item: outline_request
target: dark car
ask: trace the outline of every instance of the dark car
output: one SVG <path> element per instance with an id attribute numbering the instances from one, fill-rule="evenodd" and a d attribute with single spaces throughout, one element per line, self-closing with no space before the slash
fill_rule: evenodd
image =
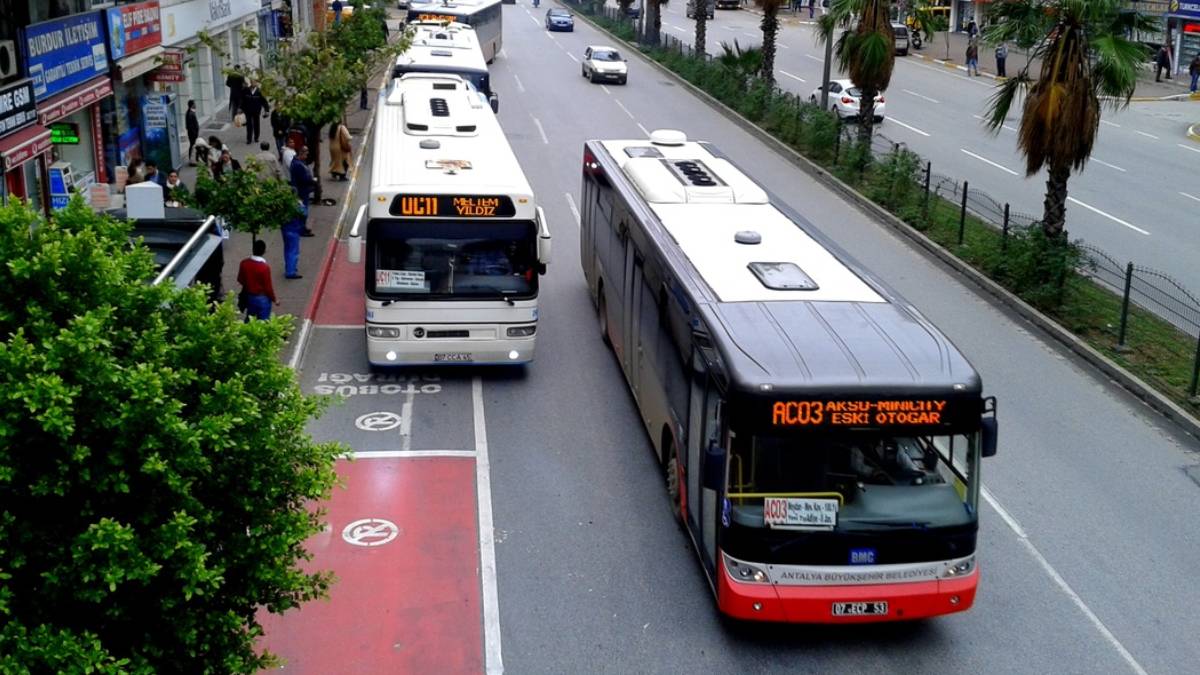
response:
<path id="1" fill-rule="evenodd" d="M 545 26 L 548 31 L 564 31 L 573 32 L 574 28 L 574 21 L 573 16 L 569 11 L 559 8 L 552 8 L 546 11 L 545 20 Z"/>

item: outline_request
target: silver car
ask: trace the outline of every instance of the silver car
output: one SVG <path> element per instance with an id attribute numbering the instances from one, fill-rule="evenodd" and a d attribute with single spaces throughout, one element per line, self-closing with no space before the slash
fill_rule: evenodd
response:
<path id="1" fill-rule="evenodd" d="M 627 81 L 627 62 L 614 47 L 603 46 L 589 46 L 585 51 L 584 58 L 581 64 L 581 74 L 592 82 L 613 82 L 624 85 Z"/>

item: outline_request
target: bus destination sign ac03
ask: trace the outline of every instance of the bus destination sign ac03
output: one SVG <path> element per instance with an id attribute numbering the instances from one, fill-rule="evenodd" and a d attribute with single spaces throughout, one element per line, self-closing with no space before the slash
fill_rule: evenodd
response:
<path id="1" fill-rule="evenodd" d="M 881 400 L 822 400 L 776 401 L 771 405 L 771 425 L 775 427 L 856 427 L 879 426 L 938 426 L 950 422 L 945 399 L 885 399 Z"/>
<path id="2" fill-rule="evenodd" d="M 447 218 L 496 218 L 511 217 L 515 215 L 515 209 L 512 198 L 506 195 L 396 195 L 389 210 L 394 215 L 404 217 Z"/>

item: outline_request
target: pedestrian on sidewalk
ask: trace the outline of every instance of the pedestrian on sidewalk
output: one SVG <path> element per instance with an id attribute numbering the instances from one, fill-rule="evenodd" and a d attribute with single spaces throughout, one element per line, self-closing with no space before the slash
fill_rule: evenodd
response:
<path id="1" fill-rule="evenodd" d="M 1189 75 L 1191 76 L 1190 89 L 1190 93 L 1196 93 L 1197 91 L 1198 82 L 1200 82 L 1200 53 L 1197 53 L 1193 59 L 1189 66 Z"/>
<path id="2" fill-rule="evenodd" d="M 340 23 L 342 18 L 343 4 L 341 0 L 333 0 L 330 8 L 334 15 L 334 24 L 336 25 Z"/>
<path id="3" fill-rule="evenodd" d="M 261 181 L 269 179 L 278 180 L 284 180 L 283 171 L 278 156 L 273 150 L 272 152 L 270 143 L 263 140 L 260 144 L 260 151 L 253 156 L 260 165 L 256 173 Z"/>
<path id="4" fill-rule="evenodd" d="M 975 21 L 971 20 L 968 25 L 966 29 L 969 41 L 974 41 L 978 37 L 979 33 L 979 29 Z"/>
<path id="5" fill-rule="evenodd" d="M 161 187 L 165 187 L 165 181 L 162 174 L 159 172 L 156 161 L 152 159 L 145 161 L 144 168 L 144 180 L 147 182 L 153 182 Z"/>
<path id="6" fill-rule="evenodd" d="M 219 157 L 212 167 L 212 174 L 214 179 L 220 181 L 228 174 L 242 169 L 240 162 L 233 158 L 228 147 L 222 149 Z"/>
<path id="7" fill-rule="evenodd" d="M 297 154 L 295 141 L 292 137 L 287 137 L 283 148 L 281 152 L 282 161 L 281 166 L 285 171 L 285 178 L 289 184 L 291 184 L 290 167 Z"/>
<path id="8" fill-rule="evenodd" d="M 183 183 L 179 176 L 178 171 L 172 170 L 168 174 L 164 192 L 164 202 L 166 207 L 181 207 L 185 198 L 188 193 L 188 189 L 185 183 Z"/>
<path id="9" fill-rule="evenodd" d="M 1172 56 L 1170 43 L 1164 43 L 1157 52 L 1156 61 L 1156 82 L 1161 82 L 1163 71 L 1166 70 L 1166 77 L 1168 80 L 1172 79 L 1171 74 L 1171 64 Z"/>
<path id="10" fill-rule="evenodd" d="M 303 230 L 301 236 L 314 236 L 313 231 L 307 227 L 307 219 L 312 191 L 315 186 L 315 181 L 311 170 L 308 165 L 308 146 L 300 146 L 289 168 L 292 187 L 300 200 L 303 212 L 301 223 Z"/>
<path id="11" fill-rule="evenodd" d="M 966 66 L 968 74 L 977 76 L 979 75 L 978 66 L 978 45 L 976 40 L 971 40 L 968 44 L 966 51 Z"/>
<path id="12" fill-rule="evenodd" d="M 808 6 L 809 18 L 812 19 L 814 18 L 815 8 L 817 0 L 808 0 Z"/>
<path id="13" fill-rule="evenodd" d="M 145 178 L 143 165 L 143 161 L 139 158 L 135 158 L 130 160 L 127 166 L 127 176 L 126 185 L 132 185 L 142 182 Z"/>
<path id="14" fill-rule="evenodd" d="M 277 155 L 279 159 L 283 160 L 283 151 L 287 134 L 287 131 L 291 124 L 290 119 L 276 108 L 270 115 L 270 123 L 273 136 L 275 140 Z M 290 164 L 290 160 L 286 160 L 283 165 L 285 167 Z"/>
<path id="15" fill-rule="evenodd" d="M 247 313 L 247 321 L 251 318 L 265 320 L 270 318 L 272 304 L 278 306 L 272 283 L 270 266 L 265 259 L 266 243 L 262 240 L 254 240 L 252 247 L 252 255 L 241 261 L 236 279 L 242 288 L 238 301 L 238 307 Z"/>
<path id="16" fill-rule="evenodd" d="M 301 203 L 302 215 L 292 219 L 282 226 L 281 231 L 284 248 L 285 279 L 300 279 L 304 277 L 298 272 L 298 264 L 300 252 L 300 238 L 304 236 L 305 222 L 307 217 L 308 205 Z"/>
<path id="17" fill-rule="evenodd" d="M 1006 77 L 1006 60 L 1008 52 L 1006 42 L 1002 42 L 995 48 L 995 54 L 997 74 L 1000 77 Z"/>
<path id="18" fill-rule="evenodd" d="M 241 71 L 241 65 L 234 65 L 234 72 L 230 73 L 226 80 L 226 85 L 229 89 L 230 93 L 229 102 L 229 111 L 232 120 L 241 108 L 242 95 L 245 85 L 245 78 Z"/>
<path id="19" fill-rule="evenodd" d="M 270 110 L 270 105 L 256 82 L 251 82 L 250 86 L 243 92 L 241 106 L 242 111 L 246 117 L 246 130 L 247 144 L 259 142 L 261 127 L 261 117 L 267 117 Z"/>
<path id="20" fill-rule="evenodd" d="M 194 100 L 188 100 L 187 109 L 185 119 L 185 127 L 189 143 L 188 154 L 188 160 L 190 165 L 194 165 L 193 156 L 193 152 L 200 132 L 200 128 L 198 118 L 196 111 L 196 104 Z"/>
<path id="21" fill-rule="evenodd" d="M 340 181 L 346 181 L 351 163 L 352 146 L 350 133 L 344 123 L 339 122 L 329 125 L 329 148 L 330 164 L 329 171 L 333 179 Z"/>

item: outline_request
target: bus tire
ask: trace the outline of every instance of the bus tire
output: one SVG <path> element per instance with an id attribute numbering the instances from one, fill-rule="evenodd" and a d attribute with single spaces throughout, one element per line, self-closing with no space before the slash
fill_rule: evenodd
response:
<path id="1" fill-rule="evenodd" d="M 598 301 L 598 306 L 599 326 L 602 339 L 605 345 L 611 347 L 612 345 L 609 333 L 609 324 L 607 312 L 607 304 L 605 299 L 603 286 L 599 288 Z"/>
<path id="2" fill-rule="evenodd" d="M 675 520 L 679 523 L 683 523 L 682 511 L 681 490 L 679 474 L 678 456 L 675 444 L 672 438 L 667 447 L 667 459 L 665 463 L 665 479 L 672 513 Z"/>

